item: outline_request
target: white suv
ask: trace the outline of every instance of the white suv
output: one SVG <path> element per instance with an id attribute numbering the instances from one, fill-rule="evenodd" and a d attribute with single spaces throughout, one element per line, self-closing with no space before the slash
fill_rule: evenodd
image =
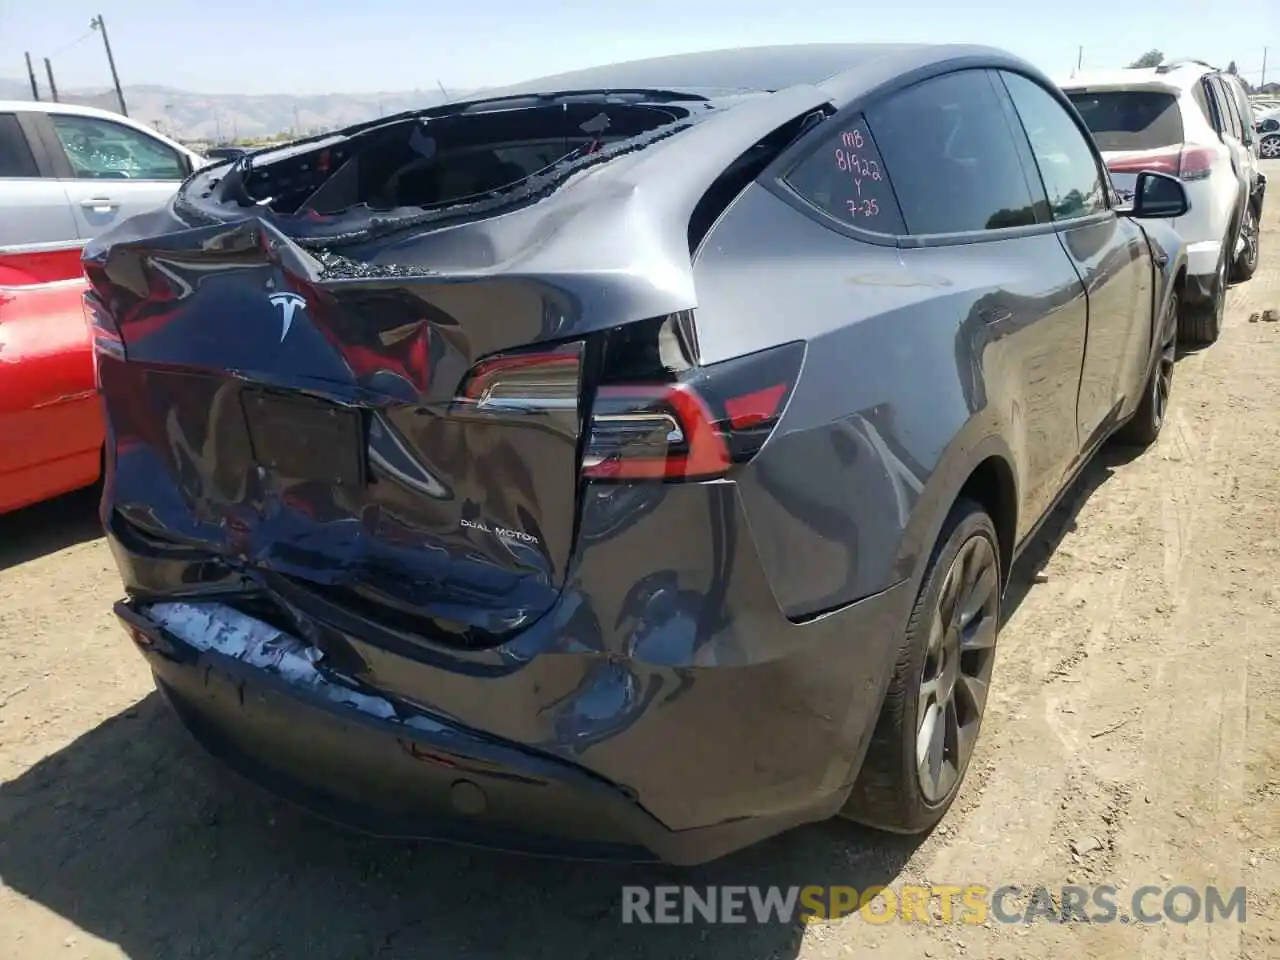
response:
<path id="1" fill-rule="evenodd" d="M 1258 263 L 1259 226 L 1267 178 L 1259 171 L 1257 139 L 1246 92 L 1238 78 L 1197 61 L 1185 61 L 1148 69 L 1127 69 L 1080 73 L 1059 83 L 1093 134 L 1109 168 L 1116 191 L 1131 194 L 1138 172 L 1151 169 L 1180 177 L 1192 204 L 1188 213 L 1172 222 L 1187 245 L 1188 270 L 1179 322 L 1181 340 L 1204 345 L 1216 340 L 1220 330 L 1227 282 L 1247 280 Z"/>
<path id="2" fill-rule="evenodd" d="M 14 253 L 37 252 L 83 243 L 129 217 L 164 205 L 193 170 L 206 165 L 206 159 L 138 122 L 108 111 L 68 104 L 29 101 L 0 101 L 0 251 Z"/>

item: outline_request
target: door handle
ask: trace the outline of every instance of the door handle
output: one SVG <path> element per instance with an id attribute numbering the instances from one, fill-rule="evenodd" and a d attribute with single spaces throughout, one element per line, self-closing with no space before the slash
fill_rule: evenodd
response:
<path id="1" fill-rule="evenodd" d="M 80 207 L 99 213 L 105 213 L 119 208 L 119 203 L 109 198 L 91 198 L 80 201 Z"/>

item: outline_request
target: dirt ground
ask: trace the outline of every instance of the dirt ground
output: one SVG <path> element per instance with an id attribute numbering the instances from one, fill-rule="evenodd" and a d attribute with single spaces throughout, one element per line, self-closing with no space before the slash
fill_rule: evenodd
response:
<path id="1" fill-rule="evenodd" d="M 315 958 L 319 960 L 432 957 L 675 958 L 967 957 L 974 960 L 1068 958 L 1280 958 L 1280 323 L 1249 320 L 1251 313 L 1280 308 L 1280 195 L 1269 201 L 1259 274 L 1231 291 L 1225 331 L 1218 345 L 1179 361 L 1169 421 L 1157 447 L 1135 458 L 1107 449 L 1081 479 L 1015 574 L 986 727 L 960 803 L 927 839 L 889 838 L 839 822 L 808 827 L 693 872 L 541 861 L 435 846 L 382 843 L 344 834 L 259 795 L 205 761 L 152 691 L 149 675 L 108 612 L 120 589 L 110 554 L 96 531 L 92 496 L 79 494 L 0 521 L 0 958 Z M 1125 895 L 1142 884 L 1248 886 L 1246 923 L 877 925 L 855 915 L 830 924 L 636 927 L 619 922 L 622 883 L 711 884 L 1019 884 L 1112 883 Z"/>

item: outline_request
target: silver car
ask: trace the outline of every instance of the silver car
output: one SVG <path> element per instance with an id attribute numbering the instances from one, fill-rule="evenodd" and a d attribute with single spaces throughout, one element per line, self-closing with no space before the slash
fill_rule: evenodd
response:
<path id="1" fill-rule="evenodd" d="M 132 216 L 160 207 L 172 197 L 180 183 L 194 170 L 206 165 L 205 158 L 132 119 L 100 109 L 68 104 L 0 100 L 0 252 L 25 252 L 83 243 Z"/>

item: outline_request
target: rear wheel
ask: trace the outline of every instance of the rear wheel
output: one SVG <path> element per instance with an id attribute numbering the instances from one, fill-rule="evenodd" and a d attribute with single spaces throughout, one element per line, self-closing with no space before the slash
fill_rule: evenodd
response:
<path id="1" fill-rule="evenodd" d="M 1259 144 L 1259 151 L 1261 156 L 1266 159 L 1276 159 L 1280 158 L 1280 134 L 1271 134 L 1262 138 Z"/>
<path id="2" fill-rule="evenodd" d="M 1145 447 L 1155 442 L 1162 428 L 1171 391 L 1176 359 L 1176 324 L 1170 324 L 1168 316 L 1161 328 L 1162 341 L 1160 352 L 1145 388 L 1143 398 L 1132 418 L 1116 434 L 1116 439 L 1120 444 Z M 1171 311 L 1177 309 L 1177 296 L 1172 299 Z"/>
<path id="3" fill-rule="evenodd" d="M 1212 285 L 1211 295 L 1206 302 L 1184 305 L 1180 311 L 1178 327 L 1178 340 L 1189 345 L 1203 346 L 1215 343 L 1219 336 L 1225 307 L 1229 253 L 1232 248 L 1228 237 L 1224 239 Z"/>
<path id="4" fill-rule="evenodd" d="M 1252 202 L 1247 204 L 1243 215 L 1239 234 L 1243 244 L 1240 254 L 1234 261 L 1232 269 L 1232 279 L 1238 282 L 1249 280 L 1255 273 L 1259 258 L 1260 230 L 1258 214 Z"/>
<path id="5" fill-rule="evenodd" d="M 907 626 L 869 752 L 842 815 L 881 829 L 903 833 L 923 832 L 939 821 L 956 797 L 978 737 L 993 669 L 1000 614 L 1001 589 L 999 543 L 992 520 L 980 505 L 963 499 L 953 507 L 932 556 Z"/>

